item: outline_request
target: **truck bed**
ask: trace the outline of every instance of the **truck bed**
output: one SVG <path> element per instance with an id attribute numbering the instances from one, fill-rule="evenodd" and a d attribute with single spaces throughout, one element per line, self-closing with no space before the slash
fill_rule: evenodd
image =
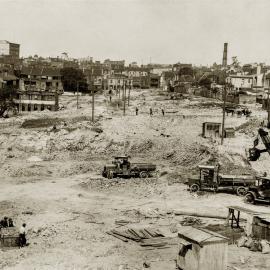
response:
<path id="1" fill-rule="evenodd" d="M 242 183 L 255 183 L 255 181 L 256 181 L 254 177 L 250 175 L 228 175 L 220 174 L 219 177 L 219 181 L 220 183 L 225 182 Z"/>
<path id="2" fill-rule="evenodd" d="M 155 164 L 145 163 L 132 163 L 131 166 L 132 168 L 136 167 L 141 170 L 144 169 L 148 171 L 150 170 L 151 171 L 156 170 L 156 166 Z"/>

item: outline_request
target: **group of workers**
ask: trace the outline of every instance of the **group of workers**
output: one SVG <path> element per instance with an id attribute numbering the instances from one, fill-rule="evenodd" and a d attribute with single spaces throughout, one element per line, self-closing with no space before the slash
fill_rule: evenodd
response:
<path id="1" fill-rule="evenodd" d="M 14 224 L 12 218 L 9 218 L 5 216 L 0 222 L 0 228 L 14 227 Z"/>
<path id="2" fill-rule="evenodd" d="M 151 108 L 150 107 L 149 112 L 150 116 L 154 115 L 153 114 L 153 109 Z M 138 115 L 139 110 L 137 106 L 135 109 L 136 116 L 137 115 Z M 162 107 L 161 112 L 163 116 L 165 115 L 165 111 Z"/>
<path id="3" fill-rule="evenodd" d="M 19 246 L 22 247 L 26 246 L 27 245 L 26 236 L 26 225 L 24 222 L 19 230 Z M 12 219 L 5 216 L 5 217 L 1 219 L 0 224 L 0 232 L 2 228 L 6 228 L 15 227 L 14 223 Z"/>

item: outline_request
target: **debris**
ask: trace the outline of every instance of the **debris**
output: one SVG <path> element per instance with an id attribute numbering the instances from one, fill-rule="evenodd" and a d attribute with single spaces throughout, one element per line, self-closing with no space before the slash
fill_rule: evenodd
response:
<path id="1" fill-rule="evenodd" d="M 32 156 L 26 160 L 29 162 L 39 162 L 43 161 L 40 157 L 36 156 Z"/>
<path id="2" fill-rule="evenodd" d="M 151 264 L 147 262 L 144 262 L 143 265 L 144 268 L 150 268 Z"/>
<path id="3" fill-rule="evenodd" d="M 131 228 L 124 231 L 114 230 L 112 230 L 108 232 L 107 233 L 113 236 L 118 236 L 124 239 L 129 240 L 127 239 L 132 240 L 138 242 L 142 242 L 142 240 L 147 239 L 153 238 L 164 237 L 164 236 L 159 230 L 149 229 L 151 228 L 143 229 L 133 229 Z"/>
<path id="4" fill-rule="evenodd" d="M 270 252 L 270 243 L 269 242 L 265 240 L 261 240 L 262 252 L 264 254 L 269 254 Z"/>
<path id="5" fill-rule="evenodd" d="M 245 243 L 247 242 L 248 238 L 249 237 L 243 236 L 237 241 L 237 246 L 240 247 L 245 247 Z"/>
<path id="6" fill-rule="evenodd" d="M 198 213 L 185 211 L 175 210 L 174 213 L 176 215 L 181 215 L 197 217 L 211 218 L 218 219 L 227 219 L 227 216 L 219 215 L 210 214 L 202 213 Z"/>
<path id="7" fill-rule="evenodd" d="M 186 217 L 179 223 L 183 226 L 188 226 L 201 225 L 203 224 L 202 220 L 198 218 L 190 217 Z"/>
<path id="8" fill-rule="evenodd" d="M 104 130 L 98 127 L 93 127 L 92 126 L 91 131 L 97 132 L 95 133 L 102 133 L 103 131 Z"/>
<path id="9" fill-rule="evenodd" d="M 124 226 L 130 223 L 129 221 L 125 220 L 117 220 L 116 219 L 115 224 L 119 226 L 118 227 Z"/>
<path id="10" fill-rule="evenodd" d="M 23 211 L 22 214 L 25 215 L 33 215 L 33 212 L 31 211 Z"/>
<path id="11" fill-rule="evenodd" d="M 111 232 L 105 232 L 109 235 L 114 236 L 114 237 L 119 239 L 125 242 L 129 242 L 128 241 L 126 238 Z"/>

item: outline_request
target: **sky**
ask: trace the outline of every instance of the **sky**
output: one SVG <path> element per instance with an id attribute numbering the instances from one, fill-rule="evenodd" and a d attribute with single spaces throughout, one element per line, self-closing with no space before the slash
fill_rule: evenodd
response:
<path id="1" fill-rule="evenodd" d="M 69 56 L 75 58 L 91 56 L 96 60 L 103 60 L 108 58 L 114 60 L 124 60 L 128 63 L 135 61 L 139 64 L 156 63 L 172 64 L 177 62 L 207 65 L 215 63 L 221 64 L 224 41 L 228 43 L 228 60 L 230 64 L 232 56 L 237 56 L 240 63 L 263 62 L 270 64 L 270 0 L 264 0 L 127 0 L 0 0 L 0 39 L 21 44 L 21 56 L 37 55 L 45 57 L 50 56 L 60 56 L 62 52 L 67 52 Z"/>

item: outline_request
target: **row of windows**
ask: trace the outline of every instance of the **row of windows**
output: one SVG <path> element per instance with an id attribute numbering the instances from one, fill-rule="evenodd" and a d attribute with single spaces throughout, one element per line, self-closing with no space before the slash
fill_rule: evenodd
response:
<path id="1" fill-rule="evenodd" d="M 22 104 L 21 107 L 21 111 L 34 111 L 43 110 L 47 109 L 50 110 L 53 108 L 49 105 L 37 105 L 35 104 L 32 108 L 30 104 Z"/>
<path id="2" fill-rule="evenodd" d="M 45 95 L 46 96 L 38 95 L 18 95 L 18 97 L 16 98 L 23 100 L 36 100 L 51 101 L 55 99 L 55 96 Z"/>

